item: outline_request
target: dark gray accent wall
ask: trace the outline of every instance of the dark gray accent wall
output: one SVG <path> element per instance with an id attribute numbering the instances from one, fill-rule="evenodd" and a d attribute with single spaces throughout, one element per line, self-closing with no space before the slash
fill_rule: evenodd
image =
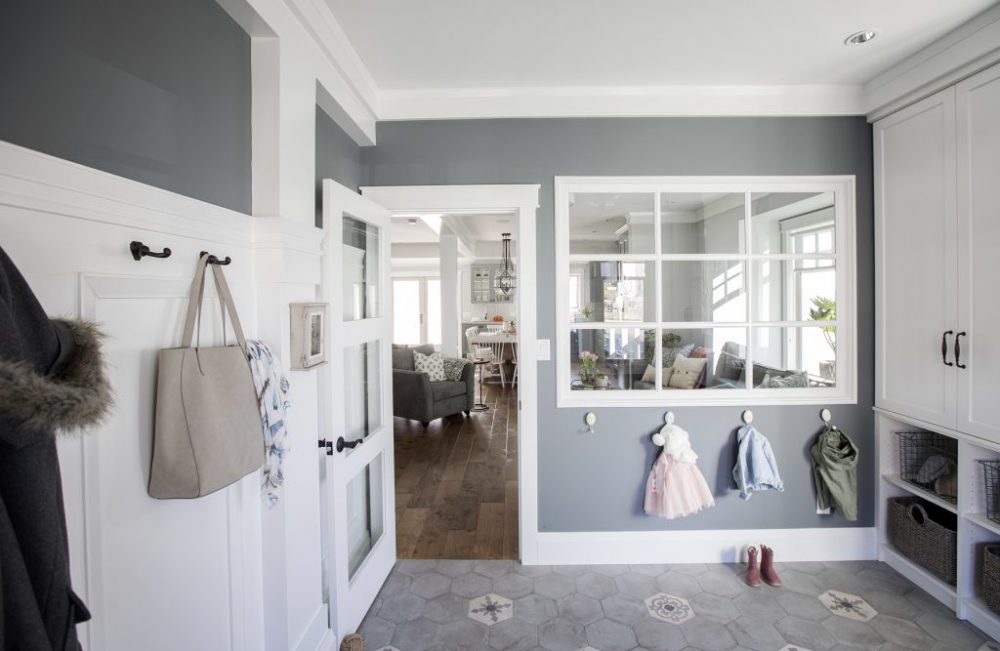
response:
<path id="1" fill-rule="evenodd" d="M 822 406 L 755 407 L 756 426 L 771 439 L 787 489 L 782 493 L 763 493 L 744 503 L 732 488 L 731 472 L 740 407 L 674 407 L 679 424 L 689 430 L 701 467 L 715 493 L 718 506 L 700 514 L 668 522 L 641 513 L 645 477 L 657 451 L 648 437 L 660 428 L 665 408 L 597 408 L 596 434 L 585 434 L 584 409 L 556 409 L 555 361 L 539 364 L 539 524 L 542 531 L 771 528 L 873 526 L 874 502 L 873 372 L 874 368 L 873 197 L 871 129 L 863 117 L 538 119 L 390 122 L 377 125 L 377 146 L 363 151 L 367 185 L 506 183 L 542 183 L 537 229 L 539 338 L 555 339 L 553 177 L 559 175 L 752 175 L 852 174 L 856 176 L 858 261 L 858 404 L 832 406 L 834 422 L 851 435 L 862 451 L 859 470 L 860 518 L 852 524 L 837 516 L 817 516 L 807 450 L 820 428 L 818 412 Z"/>
<path id="2" fill-rule="evenodd" d="M 212 0 L 172 0 L 165 2 L 137 2 L 133 0 L 4 0 L 0 7 L 0 139 L 235 210 L 249 213 L 251 200 L 250 37 Z"/>
<path id="3" fill-rule="evenodd" d="M 316 226 L 322 228 L 322 180 L 328 178 L 356 191 L 361 186 L 363 174 L 362 165 L 362 148 L 324 111 L 316 105 L 315 129 L 316 133 L 315 169 L 316 179 Z"/>

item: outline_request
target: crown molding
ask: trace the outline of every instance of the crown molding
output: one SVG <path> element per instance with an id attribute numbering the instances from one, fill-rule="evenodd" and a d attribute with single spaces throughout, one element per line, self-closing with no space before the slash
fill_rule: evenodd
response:
<path id="1" fill-rule="evenodd" d="M 970 20 L 905 60 L 864 84 L 864 98 L 865 112 L 871 122 L 879 119 L 978 72 L 1000 61 L 1000 3 Z"/>
<path id="2" fill-rule="evenodd" d="M 863 115 L 862 89 L 860 85 L 756 86 L 585 87 L 521 87 L 381 90 L 379 104 L 379 120 L 458 119 L 486 118 L 572 117 L 710 116 Z"/>

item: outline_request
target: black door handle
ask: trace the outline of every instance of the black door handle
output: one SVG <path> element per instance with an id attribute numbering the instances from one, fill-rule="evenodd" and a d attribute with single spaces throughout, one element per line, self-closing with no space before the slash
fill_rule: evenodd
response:
<path id="1" fill-rule="evenodd" d="M 957 334 L 955 340 L 954 349 L 955 359 L 955 363 L 958 368 L 963 369 L 967 368 L 967 365 L 961 364 L 960 359 L 961 354 L 960 337 L 967 336 L 967 332 L 964 331 Z"/>
<path id="2" fill-rule="evenodd" d="M 364 439 L 358 439 L 351 441 L 346 441 L 343 437 L 339 437 L 336 443 L 336 452 L 342 452 L 346 449 L 350 448 L 352 449 L 356 447 L 362 443 Z"/>
<path id="3" fill-rule="evenodd" d="M 953 333 L 955 331 L 949 330 L 943 333 L 941 341 L 941 348 L 942 362 L 947 366 L 952 366 L 955 365 L 951 362 L 947 361 L 947 355 L 948 349 L 947 336 Z"/>

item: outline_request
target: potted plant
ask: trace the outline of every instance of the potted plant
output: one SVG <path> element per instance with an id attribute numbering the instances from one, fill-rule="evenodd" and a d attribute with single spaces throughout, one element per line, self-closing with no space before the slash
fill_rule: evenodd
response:
<path id="1" fill-rule="evenodd" d="M 580 312 L 583 317 L 585 321 L 589 320 L 593 314 L 593 308 L 591 304 L 587 304 L 582 307 Z"/>
<path id="2" fill-rule="evenodd" d="M 581 382 L 585 384 L 594 384 L 598 371 L 598 357 L 595 353 L 588 351 L 583 351 L 580 356 L 580 374 Z"/>
<path id="3" fill-rule="evenodd" d="M 818 296 L 811 299 L 812 307 L 809 312 L 810 319 L 816 321 L 831 321 L 836 319 L 836 305 L 834 300 L 827 297 Z M 819 369 L 821 377 L 828 380 L 834 380 L 836 375 L 835 360 L 819 361 Z M 835 327 L 828 325 L 822 327 L 822 332 L 827 343 L 836 358 L 836 350 Z"/>

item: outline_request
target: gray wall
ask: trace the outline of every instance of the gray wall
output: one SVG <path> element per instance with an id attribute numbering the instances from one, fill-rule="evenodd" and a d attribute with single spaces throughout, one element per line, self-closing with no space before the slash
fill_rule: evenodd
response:
<path id="1" fill-rule="evenodd" d="M 0 139 L 228 208 L 249 213 L 251 200 L 250 61 L 249 36 L 212 0 L 172 0 L 165 2 L 138 2 L 130 0 L 2 0 L 0 10 Z"/>
<path id="2" fill-rule="evenodd" d="M 362 183 L 363 172 L 362 167 L 362 148 L 324 111 L 317 104 L 316 109 L 316 146 L 315 157 L 316 193 L 316 227 L 322 227 L 322 180 L 328 178 L 356 191 Z"/>
<path id="3" fill-rule="evenodd" d="M 657 450 L 648 439 L 662 424 L 663 408 L 600 408 L 596 435 L 582 434 L 584 409 L 556 409 L 554 361 L 539 363 L 539 506 L 541 530 L 554 531 L 871 526 L 873 522 L 874 469 L 873 404 L 874 336 L 872 134 L 863 117 L 846 118 L 721 118 L 547 119 L 387 122 L 378 124 L 376 148 L 364 149 L 365 185 L 504 183 L 542 183 L 537 232 L 539 337 L 555 339 L 555 289 L 553 205 L 553 177 L 557 175 L 647 175 L 854 174 L 857 179 L 859 404 L 832 407 L 835 422 L 852 436 L 862 452 L 859 471 L 860 519 L 850 524 L 838 516 L 816 516 L 807 448 L 819 430 L 818 406 L 754 408 L 757 426 L 773 443 L 787 491 L 761 494 L 744 503 L 730 487 L 736 429 L 741 408 L 677 407 L 678 423 L 690 430 L 701 468 L 715 492 L 718 506 L 701 514 L 669 522 L 643 515 L 641 507 L 645 476 Z"/>

